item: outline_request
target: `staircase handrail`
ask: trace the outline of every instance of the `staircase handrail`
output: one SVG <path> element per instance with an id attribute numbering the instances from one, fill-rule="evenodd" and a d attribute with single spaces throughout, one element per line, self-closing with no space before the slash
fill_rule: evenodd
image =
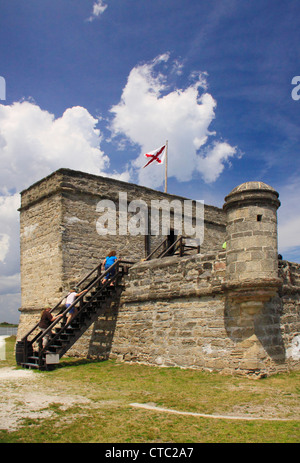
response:
<path id="1" fill-rule="evenodd" d="M 191 245 L 187 245 L 185 244 L 185 240 L 191 238 L 181 235 L 166 249 L 161 252 L 158 256 L 157 258 L 161 258 L 168 254 L 173 247 L 174 249 L 179 242 L 180 244 L 180 255 L 181 257 L 184 253 L 184 248 L 195 249 L 197 249 L 198 254 L 200 251 L 200 247 L 199 245 L 195 246 Z M 156 251 L 168 241 L 168 237 L 167 237 L 144 259 L 145 261 L 150 260 L 153 255 L 154 255 Z M 174 253 L 177 250 L 175 249 Z"/>
<path id="2" fill-rule="evenodd" d="M 163 253 L 159 255 L 159 258 L 161 258 L 165 256 L 172 248 L 176 248 L 175 247 L 179 242 L 181 247 L 182 247 L 182 245 L 183 239 L 186 237 L 181 236 L 171 244 L 171 246 L 164 251 L 163 252 Z M 182 250 L 181 251 L 182 253 Z"/>
<path id="3" fill-rule="evenodd" d="M 149 260 L 152 256 L 163 244 L 167 242 L 168 238 L 166 238 L 150 253 L 145 259 L 145 261 Z"/>
<path id="4" fill-rule="evenodd" d="M 181 236 L 166 249 L 160 254 L 159 254 L 158 258 L 162 258 L 166 254 L 180 241 L 182 242 L 182 239 L 186 237 Z M 150 259 L 158 249 L 168 241 L 168 237 L 167 237 L 146 257 L 145 261 L 150 260 Z"/>
<path id="5" fill-rule="evenodd" d="M 102 264 L 102 261 L 99 265 L 98 263 L 97 266 L 84 277 L 80 282 L 73 286 L 79 286 L 96 271 Z M 59 302 L 50 310 L 50 314 L 51 313 L 60 306 L 65 298 L 67 297 L 68 293 L 67 294 L 63 296 Z M 23 336 L 22 341 L 27 339 L 28 336 L 37 328 L 38 328 L 40 321 L 36 323 L 36 324 L 27 334 Z"/>

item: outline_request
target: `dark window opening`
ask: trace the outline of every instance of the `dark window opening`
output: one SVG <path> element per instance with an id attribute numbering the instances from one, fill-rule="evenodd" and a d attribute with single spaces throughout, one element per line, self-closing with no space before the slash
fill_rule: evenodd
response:
<path id="1" fill-rule="evenodd" d="M 170 229 L 169 233 L 167 237 L 167 249 L 176 241 L 177 237 L 175 234 L 175 230 L 174 229 Z M 174 247 L 168 252 L 168 255 L 173 255 L 175 250 Z"/>
<path id="2" fill-rule="evenodd" d="M 257 215 L 257 221 L 260 222 L 262 221 L 262 215 Z"/>

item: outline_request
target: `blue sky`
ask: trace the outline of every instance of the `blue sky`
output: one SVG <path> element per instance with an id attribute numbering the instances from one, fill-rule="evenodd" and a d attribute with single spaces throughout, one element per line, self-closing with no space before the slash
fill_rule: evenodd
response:
<path id="1" fill-rule="evenodd" d="M 282 205 L 279 211 L 279 250 L 285 259 L 300 263 L 300 130 L 300 95 L 294 78 L 300 75 L 300 1 L 256 0 L 150 0 L 0 0 L 0 75 L 6 82 L 5 99 L 0 100 L 0 321 L 18 322 L 20 298 L 18 206 L 20 201 L 19 192 L 61 166 L 117 178 L 163 190 L 163 170 L 157 167 L 147 171 L 140 169 L 144 162 L 143 153 L 155 149 L 168 140 L 168 191 L 221 207 L 227 194 L 236 186 L 246 181 L 255 180 L 266 182 L 279 192 Z"/>

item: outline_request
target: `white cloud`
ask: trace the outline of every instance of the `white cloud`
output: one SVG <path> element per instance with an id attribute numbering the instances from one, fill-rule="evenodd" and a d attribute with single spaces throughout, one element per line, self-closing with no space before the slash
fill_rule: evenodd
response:
<path id="1" fill-rule="evenodd" d="M 0 196 L 0 319 L 4 320 L 17 322 L 19 317 L 17 310 L 20 306 L 20 267 L 19 244 L 19 214 L 18 209 L 20 201 L 19 194 L 15 194 L 7 197 Z"/>
<path id="2" fill-rule="evenodd" d="M 96 129 L 97 119 L 93 118 L 85 108 L 79 107 L 68 108 L 61 117 L 56 119 L 53 115 L 32 103 L 26 101 L 4 106 L 0 104 L 0 158 L 1 162 L 0 181 L 0 193 L 7 194 L 11 190 L 16 188 L 20 191 L 44 176 L 61 167 L 67 167 L 96 174 L 100 174 L 109 165 L 108 158 L 100 149 L 101 136 L 100 131 Z"/>
<path id="3" fill-rule="evenodd" d="M 297 175 L 293 178 L 289 178 L 287 184 L 279 188 L 281 206 L 278 211 L 278 242 L 279 252 L 283 254 L 283 257 L 293 260 L 293 253 L 296 257 L 296 260 L 299 259 L 300 247 L 300 212 L 299 208 L 300 188 L 300 179 Z M 285 253 L 287 257 L 284 256 Z"/>
<path id="4" fill-rule="evenodd" d="M 19 294 L 20 290 L 20 273 L 15 273 L 17 274 L 10 275 L 4 278 L 0 278 L 0 295 L 11 294 Z"/>
<path id="5" fill-rule="evenodd" d="M 0 322 L 18 323 L 20 314 L 18 310 L 21 306 L 21 293 L 14 292 L 12 293 L 0 294 L 0 307 L 4 307 L 3 308 L 0 313 Z"/>
<path id="6" fill-rule="evenodd" d="M 4 295 L 0 299 L 0 315 L 7 312 L 6 294 L 13 311 L 13 304 L 19 299 L 20 287 L 19 221 L 20 193 L 11 194 L 14 190 L 18 192 L 57 169 L 65 167 L 100 175 L 110 162 L 100 148 L 101 136 L 100 131 L 96 129 L 97 119 L 93 118 L 86 109 L 79 107 L 68 108 L 60 118 L 56 118 L 48 112 L 43 110 L 37 105 L 27 101 L 6 105 L 0 105 L 0 160 L 1 164 L 0 177 L 0 294 Z M 5 315 L 0 316 L 5 319 Z"/>
<path id="7" fill-rule="evenodd" d="M 0 276 L 0 281 L 2 276 L 2 275 L 14 273 L 19 269 L 19 226 L 18 222 L 19 216 L 18 209 L 20 200 L 19 199 L 19 194 L 8 196 L 0 196 Z"/>
<path id="8" fill-rule="evenodd" d="M 229 158 L 234 156 L 236 153 L 236 149 L 225 142 L 216 142 L 208 151 L 205 155 L 198 156 L 197 163 L 198 170 L 202 173 L 204 180 L 208 183 L 213 182 L 217 179 L 224 169 L 224 163 L 228 162 Z"/>
<path id="9" fill-rule="evenodd" d="M 139 170 L 138 175 L 140 183 L 148 186 L 157 187 L 161 185 L 163 180 L 163 169 L 152 169 L 149 175 L 149 169 L 140 169 L 145 160 L 143 154 L 156 148 L 168 140 L 169 151 L 168 176 L 174 176 L 180 182 L 189 181 L 195 172 L 200 173 L 206 183 L 215 181 L 224 168 L 224 163 L 236 154 L 236 148 L 232 147 L 227 143 L 215 141 L 209 145 L 210 137 L 216 136 L 215 132 L 210 131 L 209 127 L 215 116 L 216 100 L 206 91 L 207 85 L 205 73 L 194 73 L 190 76 L 193 81 L 187 88 L 171 90 L 167 84 L 167 78 L 165 74 L 158 71 L 158 67 L 165 68 L 170 54 L 164 54 L 155 58 L 152 62 L 136 66 L 130 73 L 119 103 L 111 108 L 112 118 L 111 129 L 115 136 L 124 136 L 141 147 L 140 156 L 133 163 L 133 167 Z M 179 68 L 178 61 L 175 67 Z"/>
<path id="10" fill-rule="evenodd" d="M 0 233 L 0 262 L 5 262 L 5 259 L 7 255 L 9 248 L 9 243 L 10 239 L 9 235 Z"/>
<path id="11" fill-rule="evenodd" d="M 6 197 L 0 196 L 0 215 L 1 231 L 6 230 L 9 234 L 11 231 L 11 227 L 18 215 L 17 209 L 20 207 L 20 198 L 18 192 L 17 194 L 11 195 Z"/>
<path id="12" fill-rule="evenodd" d="M 285 222 L 281 222 L 279 229 L 279 237 L 280 241 L 279 242 L 280 248 L 284 251 L 294 247 L 300 246 L 300 236 L 299 238 L 300 230 L 300 215 L 295 216 L 294 218 L 292 214 Z"/>
<path id="13" fill-rule="evenodd" d="M 88 19 L 89 22 L 93 21 L 95 19 L 101 15 L 103 14 L 107 7 L 106 3 L 105 5 L 103 1 L 104 0 L 97 0 L 93 5 L 93 10 L 91 15 Z"/>

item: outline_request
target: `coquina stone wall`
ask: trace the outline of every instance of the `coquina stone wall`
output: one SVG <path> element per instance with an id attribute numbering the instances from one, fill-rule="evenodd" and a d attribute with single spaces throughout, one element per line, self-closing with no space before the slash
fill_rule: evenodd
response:
<path id="1" fill-rule="evenodd" d="M 62 250 L 62 208 L 61 199 L 56 191 L 57 185 L 56 179 L 51 179 L 49 190 L 53 187 L 54 193 L 48 196 L 46 187 L 41 189 L 38 201 L 32 196 L 25 194 L 23 200 L 23 207 L 20 216 L 21 266 L 21 290 L 22 298 L 21 302 L 23 311 L 34 309 L 42 309 L 43 307 L 55 305 L 62 291 L 62 281 L 63 277 L 62 270 L 63 259 Z"/>

